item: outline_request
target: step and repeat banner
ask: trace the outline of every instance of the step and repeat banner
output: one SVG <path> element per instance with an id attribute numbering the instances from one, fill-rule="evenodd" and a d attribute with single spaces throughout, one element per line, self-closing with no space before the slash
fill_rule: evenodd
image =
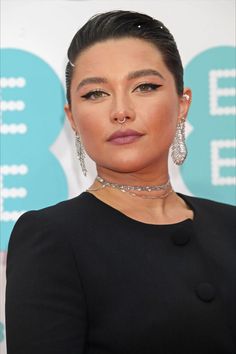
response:
<path id="1" fill-rule="evenodd" d="M 170 172 L 173 185 L 176 191 L 232 204 L 236 204 L 235 181 L 235 135 L 236 127 L 235 80 L 236 76 L 235 61 L 234 12 L 235 2 L 230 0 L 216 1 L 167 0 L 163 1 L 115 1 L 2 1 L 1 76 L 0 80 L 1 94 L 1 167 L 1 206 L 0 277 L 1 286 L 0 337 L 0 353 L 5 354 L 4 299 L 6 256 L 9 237 L 14 224 L 22 213 L 31 209 L 38 209 L 77 195 L 89 186 L 95 177 L 95 167 L 92 161 L 86 157 L 89 174 L 87 178 L 83 177 L 74 149 L 74 136 L 65 118 L 63 107 L 65 103 L 64 71 L 67 61 L 66 52 L 72 38 L 76 31 L 95 13 L 117 9 L 123 9 L 144 12 L 162 21 L 174 35 L 185 67 L 185 86 L 192 87 L 193 99 L 186 128 L 189 156 L 182 167 L 175 167 L 170 163 Z"/>

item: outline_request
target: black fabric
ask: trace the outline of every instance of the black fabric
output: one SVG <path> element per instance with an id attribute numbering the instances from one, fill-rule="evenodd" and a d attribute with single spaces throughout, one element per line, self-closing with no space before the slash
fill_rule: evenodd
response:
<path id="1" fill-rule="evenodd" d="M 236 247 L 234 207 L 198 198 L 180 195 L 194 211 L 194 221 L 189 219 L 179 223 L 170 225 L 153 225 L 135 221 L 102 202 L 87 192 L 75 198 L 41 210 L 28 212 L 21 217 L 16 224 L 10 240 L 7 261 L 6 320 L 8 354 L 236 354 Z"/>

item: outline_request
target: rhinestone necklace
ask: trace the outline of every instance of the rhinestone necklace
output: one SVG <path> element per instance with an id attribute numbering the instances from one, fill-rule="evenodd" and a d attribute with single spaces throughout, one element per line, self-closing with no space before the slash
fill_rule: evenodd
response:
<path id="1" fill-rule="evenodd" d="M 163 199 L 165 198 L 173 192 L 173 190 L 171 186 L 169 178 L 168 181 L 164 184 L 160 185 L 144 186 L 133 186 L 115 183 L 110 182 L 106 180 L 99 176 L 98 177 L 97 175 L 96 180 L 102 185 L 94 189 L 90 188 L 86 191 L 97 191 L 107 187 L 112 187 L 110 188 L 116 189 L 122 192 L 125 192 L 135 197 L 139 197 L 145 199 Z M 162 190 L 167 192 L 163 194 L 158 196 L 144 195 L 139 194 L 134 192 L 145 192 L 160 191 Z"/>

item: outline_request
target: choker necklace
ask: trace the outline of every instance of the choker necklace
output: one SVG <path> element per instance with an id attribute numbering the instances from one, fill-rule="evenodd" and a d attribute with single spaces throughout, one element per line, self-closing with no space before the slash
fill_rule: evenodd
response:
<path id="1" fill-rule="evenodd" d="M 89 189 L 86 191 L 97 191 L 107 187 L 110 187 L 118 190 L 122 192 L 126 192 L 131 195 L 137 197 L 139 197 L 145 199 L 162 199 L 166 198 L 169 194 L 173 192 L 173 190 L 171 187 L 170 180 L 169 180 L 165 183 L 161 185 L 143 186 L 133 186 L 115 183 L 110 182 L 106 180 L 98 175 L 96 179 L 101 185 L 102 186 L 93 189 Z M 167 191 L 163 194 L 158 196 L 144 195 L 139 194 L 134 192 L 143 192 L 162 191 L 160 190 Z"/>

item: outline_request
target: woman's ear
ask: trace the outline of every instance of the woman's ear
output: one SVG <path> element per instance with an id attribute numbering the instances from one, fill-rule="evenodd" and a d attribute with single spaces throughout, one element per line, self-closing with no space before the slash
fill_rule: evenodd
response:
<path id="1" fill-rule="evenodd" d="M 184 118 L 186 120 L 191 103 L 192 99 L 192 92 L 190 88 L 185 88 L 184 91 L 183 95 L 180 98 L 180 107 L 179 120 L 183 119 Z"/>
<path id="2" fill-rule="evenodd" d="M 73 116 L 70 105 L 69 104 L 65 104 L 64 108 L 65 114 L 66 112 L 67 119 L 68 119 L 72 129 L 73 129 L 76 133 L 77 129 Z"/>

